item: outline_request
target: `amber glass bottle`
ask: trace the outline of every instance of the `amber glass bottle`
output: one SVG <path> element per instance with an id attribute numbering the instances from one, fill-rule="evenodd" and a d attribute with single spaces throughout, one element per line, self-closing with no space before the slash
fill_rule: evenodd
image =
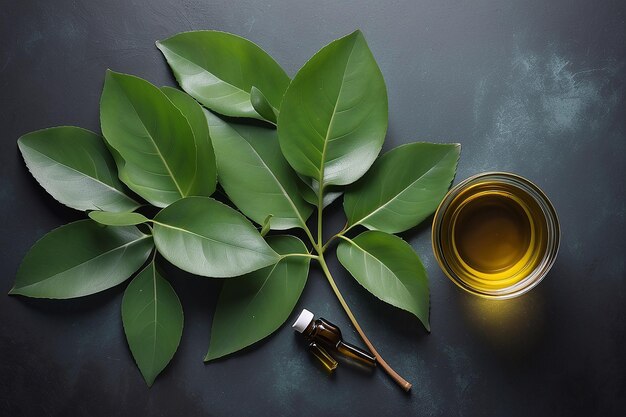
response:
<path id="1" fill-rule="evenodd" d="M 315 356 L 328 368 L 332 370 L 336 367 L 336 362 L 334 366 L 324 356 L 328 353 L 324 348 L 337 352 L 354 361 L 361 364 L 372 367 L 376 365 L 376 359 L 368 353 L 350 344 L 343 341 L 342 335 L 340 330 L 337 326 L 322 318 L 314 319 L 314 315 L 309 310 L 304 309 L 292 327 L 306 338 L 310 342 L 309 346 Z"/>

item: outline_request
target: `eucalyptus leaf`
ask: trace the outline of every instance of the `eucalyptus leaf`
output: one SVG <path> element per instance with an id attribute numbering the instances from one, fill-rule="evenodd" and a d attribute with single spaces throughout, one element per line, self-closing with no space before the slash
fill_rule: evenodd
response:
<path id="1" fill-rule="evenodd" d="M 209 134 L 208 124 L 201 106 L 189 95 L 179 90 L 169 87 L 162 87 L 161 90 L 183 114 L 186 117 L 193 132 L 197 151 L 196 160 L 197 170 L 194 185 L 190 191 L 190 195 L 199 196 L 210 196 L 216 190 L 217 174 L 216 161 L 213 146 Z"/>
<path id="2" fill-rule="evenodd" d="M 272 213 L 271 229 L 280 230 L 296 227 L 304 227 L 306 220 L 312 212 L 312 207 L 303 200 L 298 189 L 298 177 L 281 154 L 275 129 L 226 122 L 217 116 L 207 111 L 206 115 L 214 145 L 217 159 L 219 181 L 231 201 L 247 216 L 258 224 L 262 224 L 268 215 Z"/>
<path id="3" fill-rule="evenodd" d="M 250 100 L 252 105 L 256 112 L 266 120 L 274 124 L 278 123 L 277 122 L 277 110 L 273 108 L 267 99 L 260 90 L 253 86 L 251 87 L 250 94 Z"/>
<path id="4" fill-rule="evenodd" d="M 14 285 L 9 294 L 16 294 L 37 298 L 48 298 L 63 299 L 79 297 L 96 293 L 115 286 L 130 277 L 147 259 L 153 248 L 152 237 L 144 234 L 135 227 L 104 227 L 90 220 L 81 220 L 58 228 L 48 233 L 29 250 L 18 270 Z"/>
<path id="5" fill-rule="evenodd" d="M 133 76 L 107 71 L 101 102 L 100 113 L 102 129 L 105 139 L 116 152 L 120 179 L 131 189 L 157 207 L 164 207 L 181 198 L 192 194 L 195 188 L 196 174 L 196 147 L 194 135 L 186 118 L 164 93 L 148 82 Z"/>
<path id="6" fill-rule="evenodd" d="M 225 281 L 218 300 L 212 326 L 210 346 L 204 361 L 215 359 L 237 351 L 254 343 L 268 336 L 275 331 L 288 319 L 300 296 L 307 280 L 310 259 L 306 257 L 286 256 L 290 254 L 308 254 L 307 248 L 302 241 L 293 236 L 272 236 L 268 240 L 271 247 L 283 257 L 275 264 L 238 278 Z"/>
<path id="7" fill-rule="evenodd" d="M 383 77 L 361 32 L 357 31 L 327 45 L 318 52 L 300 69 L 287 90 L 281 105 L 278 121 L 278 132 L 282 151 L 293 168 L 299 173 L 314 179 L 324 187 L 329 184 L 344 185 L 354 182 L 364 174 L 375 160 L 383 144 L 388 122 L 387 95 Z"/>
<path id="8" fill-rule="evenodd" d="M 274 216 L 271 214 L 269 214 L 264 221 L 262 225 L 262 227 L 260 231 L 261 236 L 265 237 L 270 230 L 271 228 L 271 218 Z"/>
<path id="9" fill-rule="evenodd" d="M 78 127 L 65 126 L 49 128 L 29 133 L 18 139 L 18 146 L 29 170 L 42 187 L 58 201 L 67 206 L 81 211 L 92 210 L 129 211 L 136 208 L 140 205 L 124 193 L 124 188 L 117 176 L 116 166 L 101 137 L 93 132 Z"/>
<path id="10" fill-rule="evenodd" d="M 166 58 L 180 86 L 189 94 L 209 109 L 227 116 L 264 119 L 254 108 L 251 102 L 250 91 L 253 86 L 260 90 L 274 109 L 278 109 L 285 91 L 289 83 L 289 78 L 281 67 L 264 51 L 253 42 L 233 34 L 216 31 L 194 31 L 181 33 L 162 41 L 157 42 L 157 46 Z"/>
<path id="11" fill-rule="evenodd" d="M 95 221 L 103 225 L 116 226 L 129 226 L 136 225 L 148 222 L 150 220 L 140 213 L 128 212 L 115 212 L 95 211 L 91 211 L 87 215 Z"/>
<path id="12" fill-rule="evenodd" d="M 171 286 L 157 271 L 154 261 L 153 261 L 134 278 L 125 290 L 122 305 L 122 318 L 124 329 L 128 343 L 134 358 L 148 386 L 152 385 L 156 377 L 169 363 L 177 350 L 182 334 L 184 317 L 182 306 L 177 295 Z"/>
<path id="13" fill-rule="evenodd" d="M 418 256 L 410 245 L 399 237 L 378 231 L 367 231 L 352 239 L 345 238 L 339 245 L 337 251 L 337 257 L 341 263 L 361 285 L 378 298 L 387 303 L 410 312 L 422 322 L 426 329 L 430 331 L 429 318 L 429 294 L 427 274 Z"/>
<path id="14" fill-rule="evenodd" d="M 192 130 L 196 145 L 196 163 L 197 169 L 194 184 L 191 188 L 190 195 L 205 197 L 210 196 L 215 190 L 217 183 L 217 168 L 215 160 L 215 154 L 209 133 L 209 128 L 204 114 L 205 110 L 191 96 L 184 92 L 170 87 L 161 87 L 161 90 L 187 119 Z"/>
<path id="15" fill-rule="evenodd" d="M 371 229 L 394 233 L 405 231 L 415 226 L 435 211 L 448 189 L 454 177 L 460 152 L 460 144 L 411 143 L 393 149 L 377 160 L 365 176 L 347 191 L 344 200 L 344 208 L 350 226 L 361 224 Z"/>
<path id="16" fill-rule="evenodd" d="M 300 193 L 304 200 L 314 206 L 319 205 L 319 186 L 317 181 L 301 176 L 298 185 Z M 344 192 L 340 186 L 326 186 L 323 193 L 322 208 L 326 207 L 338 199 Z"/>
<path id="17" fill-rule="evenodd" d="M 198 275 L 213 277 L 231 277 L 241 275 L 274 264 L 280 256 L 265 242 L 255 227 L 241 214 L 224 204 L 210 198 L 198 197 L 189 197 L 180 200 L 160 211 L 154 219 L 154 238 L 157 249 L 166 259 L 179 268 Z"/>

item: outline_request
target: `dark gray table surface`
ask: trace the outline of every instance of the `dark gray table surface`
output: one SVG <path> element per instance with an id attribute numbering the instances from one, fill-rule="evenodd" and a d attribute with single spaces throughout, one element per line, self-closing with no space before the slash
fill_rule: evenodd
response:
<path id="1" fill-rule="evenodd" d="M 619 416 L 626 408 L 625 164 L 626 138 L 625 109 L 626 33 L 624 1 L 521 0 L 337 1 L 72 0 L 0 1 L 1 252 L 0 257 L 0 411 L 1 416 L 268 416 L 272 415 L 439 416 Z M 167 274 L 180 296 L 185 312 L 185 328 L 179 352 L 151 390 L 146 387 L 128 351 L 120 320 L 121 295 L 125 285 L 85 299 L 53 302 L 6 296 L 23 255 L 36 240 L 56 226 L 84 216 L 53 201 L 30 176 L 16 148 L 16 139 L 25 132 L 56 125 L 76 125 L 99 131 L 98 104 L 106 68 L 138 75 L 160 85 L 176 84 L 154 41 L 184 30 L 218 29 L 246 36 L 266 49 L 292 75 L 320 46 L 357 28 L 362 29 L 386 79 L 389 97 L 389 129 L 385 149 L 410 141 L 460 142 L 463 146 L 456 182 L 480 171 L 505 170 L 524 175 L 541 186 L 556 206 L 562 225 L 562 247 L 553 271 L 535 290 L 520 298 L 503 302 L 485 301 L 461 292 L 438 270 L 429 242 L 429 221 L 403 236 L 421 256 L 430 276 L 432 334 L 427 334 L 414 318 L 375 299 L 352 280 L 331 255 L 330 267 L 364 328 L 389 363 L 415 384 L 410 395 L 403 394 L 380 369 L 369 376 L 344 365 L 330 378 L 308 357 L 289 326 L 244 352 L 209 365 L 203 365 L 219 283 L 167 268 Z M 306 307 L 342 326 L 349 340 L 359 341 L 319 270 L 314 267 L 298 308 Z M 329 208 L 328 234 L 345 222 L 340 203 Z"/>

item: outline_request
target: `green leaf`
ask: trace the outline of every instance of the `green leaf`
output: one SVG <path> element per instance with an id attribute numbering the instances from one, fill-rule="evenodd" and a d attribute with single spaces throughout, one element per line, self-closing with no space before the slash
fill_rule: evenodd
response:
<path id="1" fill-rule="evenodd" d="M 130 211 L 140 206 L 137 202 L 125 195 L 123 186 L 118 178 L 114 161 L 100 136 L 90 131 L 77 127 L 66 126 L 45 129 L 29 133 L 19 138 L 18 146 L 29 170 L 42 187 L 58 201 L 67 206 L 82 211 L 91 210 Z"/>
<path id="2" fill-rule="evenodd" d="M 275 331 L 288 319 L 300 296 L 307 280 L 310 259 L 306 257 L 286 256 L 273 265 L 238 278 L 225 281 L 218 300 L 212 327 L 210 345 L 205 361 L 215 359 L 237 351 L 254 343 L 268 336 Z M 292 236 L 271 236 L 268 241 L 271 247 L 281 255 L 294 254 L 308 254 L 307 248 L 301 240 Z"/>
<path id="3" fill-rule="evenodd" d="M 93 294 L 115 286 L 130 277 L 147 259 L 153 248 L 152 237 L 144 234 L 135 227 L 104 227 L 90 220 L 82 220 L 57 228 L 44 236 L 28 252 L 18 270 L 14 286 L 9 293 L 38 298 L 68 299 Z"/>
<path id="4" fill-rule="evenodd" d="M 154 260 L 138 274 L 126 288 L 122 303 L 122 318 L 124 329 L 128 343 L 134 358 L 148 386 L 152 385 L 156 377 L 167 365 L 175 354 L 182 336 L 183 324 L 183 310 L 178 297 L 171 285 L 157 272 Z"/>
<path id="5" fill-rule="evenodd" d="M 194 274 L 211 277 L 231 277 L 241 275 L 273 264 L 280 258 L 263 239 L 255 227 L 241 214 L 224 204 L 210 198 L 198 197 L 189 197 L 176 202 L 159 212 L 154 220 L 154 238 L 157 249 L 166 259 L 179 268 Z"/>
<path id="6" fill-rule="evenodd" d="M 264 221 L 260 232 L 261 236 L 265 237 L 270 230 L 271 226 L 271 218 L 274 216 L 271 214 L 269 214 Z"/>
<path id="7" fill-rule="evenodd" d="M 394 233 L 402 232 L 416 225 L 433 213 L 446 193 L 454 177 L 460 152 L 460 144 L 411 143 L 394 149 L 383 155 L 363 178 L 345 193 L 344 208 L 350 226 L 361 224 L 371 229 Z"/>
<path id="8" fill-rule="evenodd" d="M 300 69 L 287 90 L 283 99 L 278 120 L 278 132 L 282 151 L 293 168 L 299 173 L 314 179 L 324 187 L 329 184 L 344 185 L 354 182 L 364 174 L 374 161 L 382 147 L 387 127 L 387 95 L 383 77 L 361 32 L 357 31 L 345 37 L 337 40 L 320 50 Z"/>
<path id="9" fill-rule="evenodd" d="M 319 186 L 317 181 L 305 177 L 301 177 L 298 185 L 300 193 L 303 199 L 314 206 L 318 206 L 318 198 Z M 324 190 L 323 201 L 323 208 L 325 208 L 340 197 L 344 193 L 339 186 L 326 186 Z"/>
<path id="10" fill-rule="evenodd" d="M 196 174 L 196 148 L 194 135 L 186 118 L 164 93 L 148 82 L 133 76 L 107 71 L 101 102 L 100 115 L 103 134 L 107 142 L 119 155 L 117 159 L 120 179 L 135 192 L 157 207 L 164 207 L 181 198 L 192 194 L 195 188 Z"/>
<path id="11" fill-rule="evenodd" d="M 88 213 L 89 217 L 100 224 L 112 226 L 129 226 L 136 225 L 148 222 L 150 220 L 139 213 L 129 212 L 116 212 L 94 211 Z"/>
<path id="12" fill-rule="evenodd" d="M 263 120 L 263 117 L 256 112 L 252 105 L 249 92 L 253 86 L 261 90 L 269 103 L 274 109 L 278 109 L 285 91 L 289 83 L 289 78 L 283 70 L 268 54 L 255 44 L 248 40 L 232 34 L 216 31 L 192 31 L 178 34 L 156 44 L 167 60 L 180 86 L 189 94 L 208 108 L 224 115 L 236 117 L 249 117 Z"/>
<path id="13" fill-rule="evenodd" d="M 267 99 L 260 90 L 253 86 L 251 87 L 250 94 L 250 100 L 252 105 L 256 112 L 266 120 L 274 124 L 278 123 L 277 122 L 277 110 L 273 108 Z"/>
<path id="14" fill-rule="evenodd" d="M 284 158 L 281 153 L 275 129 L 239 124 L 229 124 L 210 112 L 206 112 L 207 119 L 217 158 L 219 181 L 231 201 L 247 216 L 260 225 L 269 214 L 273 215 L 271 229 L 280 230 L 303 226 L 312 212 L 312 207 L 303 200 L 298 189 L 298 178 Z"/>
<path id="15" fill-rule="evenodd" d="M 426 329 L 430 331 L 429 318 L 429 295 L 427 274 L 419 258 L 410 245 L 399 237 L 378 231 L 366 231 L 352 240 L 345 238 L 338 246 L 337 255 L 340 262 L 364 288 L 383 301 L 412 313 L 422 322 Z"/>
<path id="16" fill-rule="evenodd" d="M 210 196 L 216 189 L 217 174 L 216 161 L 213 146 L 210 139 L 208 125 L 202 107 L 189 95 L 179 90 L 169 87 L 162 87 L 161 89 L 165 94 L 187 119 L 193 132 L 195 140 L 197 152 L 197 157 L 196 161 L 197 167 L 196 180 L 190 194 L 196 196 Z"/>

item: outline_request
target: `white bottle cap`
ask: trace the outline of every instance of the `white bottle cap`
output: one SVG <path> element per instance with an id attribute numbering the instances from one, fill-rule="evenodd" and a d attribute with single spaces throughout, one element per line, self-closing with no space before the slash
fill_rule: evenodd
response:
<path id="1" fill-rule="evenodd" d="M 306 309 L 303 309 L 299 316 L 296 320 L 292 326 L 294 329 L 300 333 L 303 333 L 304 331 L 313 320 L 315 315 Z"/>

